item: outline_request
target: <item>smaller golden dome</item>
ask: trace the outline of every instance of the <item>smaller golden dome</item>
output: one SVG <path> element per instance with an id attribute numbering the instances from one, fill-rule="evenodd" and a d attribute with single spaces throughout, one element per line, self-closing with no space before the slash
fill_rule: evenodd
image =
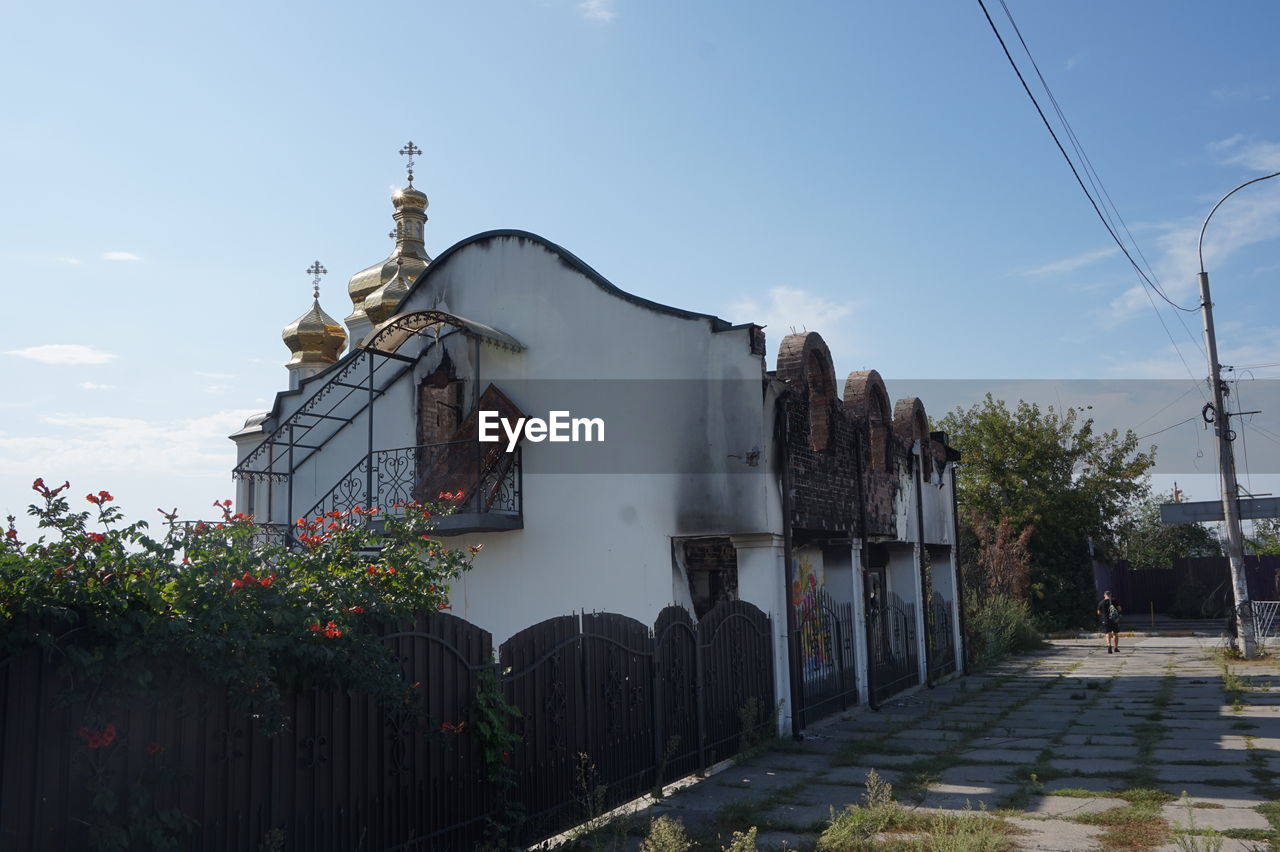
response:
<path id="1" fill-rule="evenodd" d="M 283 328 L 282 339 L 293 355 L 285 366 L 308 365 L 326 365 L 336 362 L 348 336 L 341 325 L 320 308 L 317 296 L 310 310 Z"/>
<path id="2" fill-rule="evenodd" d="M 407 270 L 403 258 L 397 258 L 397 266 L 395 274 L 387 283 L 367 297 L 364 302 L 363 308 L 370 321 L 376 326 L 395 314 L 399 305 L 410 290 L 410 277 L 412 273 Z"/>
<path id="3" fill-rule="evenodd" d="M 397 209 L 410 208 L 425 210 L 429 204 L 427 196 L 411 184 L 396 191 L 393 195 L 393 204 Z"/>

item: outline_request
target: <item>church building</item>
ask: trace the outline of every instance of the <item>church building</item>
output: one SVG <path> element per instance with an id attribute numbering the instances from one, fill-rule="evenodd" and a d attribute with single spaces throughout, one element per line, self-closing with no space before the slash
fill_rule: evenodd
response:
<path id="1" fill-rule="evenodd" d="M 959 456 L 929 424 L 919 399 L 892 402 L 878 372 L 857 372 L 838 383 L 827 346 L 814 331 L 784 337 L 775 365 L 766 364 L 765 328 L 653 302 L 620 289 L 569 251 L 531 232 L 497 229 L 472 236 L 431 256 L 426 250 L 427 196 L 413 184 L 411 142 L 408 181 L 391 199 L 396 240 L 389 256 L 349 277 L 350 313 L 339 323 L 319 306 L 319 261 L 311 269 L 318 286 L 310 309 L 284 328 L 287 381 L 269 411 L 253 416 L 234 434 L 238 507 L 287 540 L 298 517 L 456 497 L 436 531 L 458 545 L 483 545 L 473 567 L 449 591 L 454 614 L 492 632 L 495 644 L 538 622 L 577 611 L 617 612 L 646 624 L 673 602 L 698 619 L 723 600 L 747 601 L 770 616 L 774 637 L 774 675 L 785 730 L 852 703 L 873 702 L 950 675 L 963 666 L 953 474 Z"/>

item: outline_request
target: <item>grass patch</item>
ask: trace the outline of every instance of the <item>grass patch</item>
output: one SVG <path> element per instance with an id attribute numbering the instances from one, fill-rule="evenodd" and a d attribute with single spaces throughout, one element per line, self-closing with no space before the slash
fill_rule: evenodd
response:
<path id="1" fill-rule="evenodd" d="M 1077 823 L 1098 826 L 1105 829 L 1101 838 L 1104 848 L 1124 852 L 1139 852 L 1155 848 L 1167 842 L 1170 836 L 1169 824 L 1159 814 L 1157 809 L 1141 804 L 1129 804 L 1097 813 L 1079 815 L 1072 818 Z"/>
<path id="2" fill-rule="evenodd" d="M 1121 799 L 1132 805 L 1149 808 L 1156 809 L 1165 804 L 1176 801 L 1178 797 L 1161 789 L 1146 787 L 1135 787 L 1107 795 Z"/>
<path id="3" fill-rule="evenodd" d="M 1010 835 L 1014 833 L 1015 828 L 985 811 L 941 814 L 919 812 L 902 807 L 893 799 L 893 788 L 873 771 L 868 774 L 862 805 L 851 805 L 832 819 L 815 844 L 818 852 L 952 852 L 1008 852 L 1014 848 Z"/>

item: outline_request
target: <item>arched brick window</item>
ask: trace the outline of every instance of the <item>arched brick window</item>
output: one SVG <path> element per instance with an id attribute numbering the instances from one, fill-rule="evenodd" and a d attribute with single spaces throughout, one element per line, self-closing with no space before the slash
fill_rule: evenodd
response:
<path id="1" fill-rule="evenodd" d="M 846 412 L 857 422 L 864 424 L 868 442 L 869 472 L 882 474 L 891 469 L 893 418 L 885 385 L 876 370 L 852 372 L 847 378 L 844 391 L 843 405 Z"/>
<path id="2" fill-rule="evenodd" d="M 832 435 L 831 420 L 835 399 L 833 367 L 828 347 L 816 331 L 788 335 L 780 345 L 777 366 L 777 376 L 802 389 L 807 396 L 809 431 L 809 445 L 812 450 L 822 452 L 829 450 Z"/>

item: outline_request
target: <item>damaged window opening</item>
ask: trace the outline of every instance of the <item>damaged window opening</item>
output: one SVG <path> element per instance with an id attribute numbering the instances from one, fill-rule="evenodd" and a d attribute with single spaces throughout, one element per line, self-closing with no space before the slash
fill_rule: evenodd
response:
<path id="1" fill-rule="evenodd" d="M 690 597 L 694 606 L 695 616 L 700 619 L 718 603 L 728 600 L 738 600 L 738 580 L 736 550 L 728 537 L 690 539 L 676 542 L 675 557 L 683 563 Z"/>
<path id="2" fill-rule="evenodd" d="M 462 421 L 462 396 L 463 382 L 451 376 L 448 363 L 443 363 L 436 371 L 422 379 L 418 389 L 418 423 L 417 442 L 420 446 L 451 441 Z"/>

